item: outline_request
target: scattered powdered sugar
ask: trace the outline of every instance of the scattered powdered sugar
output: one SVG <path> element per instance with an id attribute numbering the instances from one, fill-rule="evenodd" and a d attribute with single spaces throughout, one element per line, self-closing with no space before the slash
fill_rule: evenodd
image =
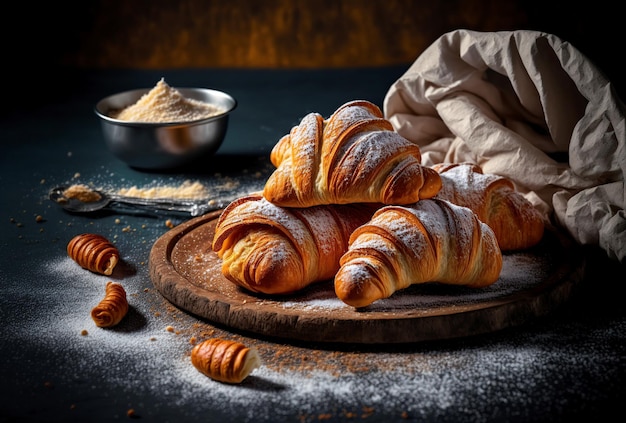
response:
<path id="1" fill-rule="evenodd" d="M 387 130 L 378 130 L 376 131 L 366 131 L 360 132 L 355 135 L 350 143 L 349 160 L 342 161 L 342 167 L 349 170 L 349 172 L 359 172 L 354 175 L 355 179 L 361 178 L 365 178 L 373 172 L 383 170 L 388 173 L 392 173 L 392 169 L 387 166 L 381 167 L 381 163 L 386 163 L 389 159 L 397 155 L 399 150 L 410 143 L 395 132 Z M 419 164 L 419 160 L 415 156 L 415 162 Z"/>
<path id="2" fill-rule="evenodd" d="M 322 281 L 313 284 L 307 288 L 306 294 L 302 295 L 297 295 L 291 299 L 285 300 L 280 302 L 280 306 L 286 309 L 313 310 L 322 310 L 320 309 L 335 310 L 340 309 L 351 310 L 352 308 L 338 299 L 334 291 L 332 281 Z"/>
<path id="3" fill-rule="evenodd" d="M 331 298 L 317 299 L 308 299 L 303 302 L 297 301 L 286 301 L 282 303 L 282 307 L 286 309 L 311 309 L 315 310 L 324 309 L 350 309 L 350 307 L 335 297 L 329 297 Z"/>
<path id="4" fill-rule="evenodd" d="M 393 239 L 397 239 L 403 244 L 407 246 L 408 250 L 414 252 L 414 256 L 421 256 L 426 244 L 423 231 L 417 231 L 416 227 L 409 223 L 405 214 L 416 214 L 417 211 L 407 207 L 397 206 L 388 206 L 379 210 L 372 219 L 371 225 L 380 226 L 386 229 L 388 233 L 393 235 Z M 442 224 L 440 220 L 424 212 L 424 216 L 419 216 L 417 221 L 422 222 L 423 217 L 424 226 L 432 228 L 441 228 Z M 434 236 L 440 233 L 442 229 L 433 231 Z M 434 207 L 433 212 L 440 214 L 440 210 Z"/>
<path id="5" fill-rule="evenodd" d="M 385 312 L 413 310 L 430 310 L 434 308 L 453 307 L 482 304 L 488 301 L 502 300 L 515 295 L 535 289 L 543 282 L 552 264 L 549 257 L 542 257 L 530 252 L 506 253 L 503 258 L 503 266 L 498 281 L 488 287 L 476 288 L 432 282 L 414 284 L 407 288 L 395 292 L 391 297 L 378 300 L 367 307 L 369 312 Z M 308 288 L 306 292 L 279 303 L 280 307 L 287 309 L 312 310 L 351 310 L 352 308 L 337 298 L 332 281 L 323 281 L 314 284 Z M 358 273 L 365 272 L 364 267 L 358 263 L 354 265 L 347 264 L 343 267 L 343 271 L 352 272 L 355 280 L 360 280 Z M 378 249 L 379 243 L 374 241 L 373 247 Z M 358 245 L 364 248 L 372 244 Z M 356 261 L 365 260 L 361 258 Z"/>
<path id="6" fill-rule="evenodd" d="M 542 277 L 548 273 L 550 261 L 539 259 L 535 255 L 528 253 L 505 254 L 500 279 L 490 286 L 479 288 L 475 288 L 431 282 L 412 285 L 408 288 L 395 292 L 391 297 L 379 300 L 368 306 L 369 312 L 382 312 L 412 310 L 429 310 L 435 308 L 460 306 L 464 305 L 481 304 L 487 301 L 504 299 L 510 296 L 536 288 L 543 281 Z M 282 302 L 281 307 L 295 309 L 351 309 L 335 296 L 333 285 L 323 282 L 315 285 L 302 297 L 298 296 L 296 300 Z M 362 265 L 345 266 L 344 271 L 355 273 L 361 271 Z M 354 280 L 359 280 L 357 275 Z"/>
<path id="7" fill-rule="evenodd" d="M 292 148 L 290 151 L 294 154 L 294 163 L 300 163 L 312 169 L 312 164 L 315 163 L 316 147 L 321 146 L 321 139 L 323 135 L 322 130 L 318 125 L 318 118 L 322 117 L 316 113 L 310 113 L 303 118 L 300 123 L 295 129 L 292 136 L 297 139 L 291 139 L 291 144 Z"/>
<path id="8" fill-rule="evenodd" d="M 401 229 L 399 229 L 397 224 L 398 220 L 393 219 L 392 223 L 399 231 L 393 230 L 384 234 L 388 236 L 381 236 L 374 232 L 370 233 L 362 229 L 368 228 L 365 226 L 360 229 L 351 246 L 351 251 L 356 250 L 375 250 L 388 257 L 394 257 L 399 251 L 391 241 L 392 239 L 391 234 L 398 235 L 399 240 L 403 238 Z M 415 248 L 411 250 L 418 256 L 421 256 L 420 251 L 426 245 L 422 243 L 416 243 Z"/>
<path id="9" fill-rule="evenodd" d="M 280 359 L 272 356 L 283 354 L 289 361 L 284 344 L 257 344 L 265 363 L 240 385 L 228 385 L 213 381 L 196 370 L 190 362 L 191 337 L 221 336 L 238 337 L 212 327 L 172 308 L 153 289 L 136 289 L 142 277 L 123 277 L 117 280 L 126 287 L 131 308 L 125 320 L 116 327 L 109 329 L 97 328 L 90 318 L 90 310 L 100 299 L 108 277 L 86 271 L 67 257 L 56 257 L 41 268 L 41 280 L 56 281 L 54 286 L 41 285 L 41 289 L 27 293 L 34 299 L 46 298 L 52 295 L 65 297 L 64 301 L 54 301 L 54 308 L 42 308 L 38 313 L 23 313 L 32 320 L 29 324 L 20 325 L 13 338 L 21 343 L 36 342 L 41 350 L 55 351 L 54 361 L 60 370 L 51 382 L 60 389 L 76 380 L 89 380 L 91 384 L 73 399 L 79 409 L 87 398 L 114 390 L 128 393 L 129 397 L 146 395 L 157 399 L 150 409 L 142 408 L 142 403 L 128 404 L 141 416 L 159 415 L 159 402 L 182 407 L 180 412 L 201 415 L 206 412 L 235 416 L 238 422 L 303 417 L 307 420 L 316 419 L 318 414 L 352 412 L 360 414 L 360 402 L 367 398 L 366 405 L 374 407 L 387 407 L 390 400 L 376 390 L 380 382 L 363 383 L 358 371 L 337 371 L 331 367 L 318 368 L 305 365 L 282 366 Z M 305 349 L 301 352 L 295 347 L 295 359 L 307 361 Z M 393 390 L 398 392 L 406 387 L 395 377 Z M 249 338 L 245 343 L 252 345 L 260 342 Z"/>
<path id="10" fill-rule="evenodd" d="M 296 214 L 305 219 L 308 229 L 315 244 L 320 250 L 320 256 L 327 255 L 333 250 L 342 250 L 334 247 L 343 240 L 338 233 L 337 224 L 333 218 L 332 212 L 322 207 L 313 207 L 315 208 L 304 209 Z"/>
<path id="11" fill-rule="evenodd" d="M 6 251 L 15 255 L 13 274 L 22 274 L 31 281 L 27 285 L 1 271 L 3 334 L 2 353 L 5 379 L 16 384 L 4 390 L 3 414 L 34 420 L 79 421 L 125 420 L 129 408 L 145 421 L 238 421 L 242 422 L 391 421 L 563 421 L 574 415 L 601 412 L 625 393 L 615 372 L 623 372 L 625 320 L 620 317 L 592 316 L 600 301 L 597 297 L 586 319 L 577 314 L 588 310 L 581 305 L 550 320 L 531 322 L 520 328 L 482 336 L 437 343 L 369 347 L 290 343 L 258 337 L 208 323 L 173 306 L 153 287 L 146 262 L 153 242 L 167 230 L 162 221 L 146 221 L 147 229 L 139 229 L 143 218 L 103 217 L 97 227 L 103 229 L 116 218 L 123 222 L 102 234 L 115 242 L 123 256 L 112 276 L 98 275 L 81 268 L 63 253 L 65 247 L 60 241 L 45 238 L 49 232 L 24 232 L 20 252 Z M 422 306 L 497 297 L 532 285 L 551 265 L 549 258 L 530 253 L 505 254 L 500 282 L 482 290 L 432 284 L 416 285 L 376 304 L 376 307 L 415 307 L 415 297 L 422 298 Z M 192 366 L 189 356 L 193 343 L 211 337 L 233 338 L 258 349 L 263 363 L 241 385 L 226 385 L 207 378 Z M 105 283 L 110 280 L 123 284 L 131 307 L 119 326 L 109 329 L 97 328 L 89 312 L 103 298 Z M 304 306 L 323 308 L 346 307 L 330 294 L 330 284 L 320 284 Z M 62 222 L 52 222 L 65 237 L 94 228 L 89 220 L 70 216 Z M 34 249 L 46 249 L 49 260 L 37 261 Z"/>
<path id="12" fill-rule="evenodd" d="M 393 349 L 339 348 L 287 344 L 242 336 L 225 328 L 221 329 L 178 310 L 166 301 L 152 287 L 145 267 L 136 265 L 147 251 L 145 247 L 124 255 L 125 265 L 112 278 L 87 272 L 67 257 L 59 255 L 35 266 L 42 285 L 29 292 L 21 292 L 19 285 L 3 283 L 4 293 L 31 305 L 16 313 L 23 322 L 10 328 L 14 342 L 30 345 L 42 354 L 6 356 L 18 372 L 34 360 L 46 360 L 49 369 L 37 380 L 22 380 L 29 387 L 47 380 L 60 392 L 71 391 L 71 396 L 62 407 L 68 415 L 75 415 L 99 402 L 106 411 L 103 419 L 113 418 L 131 408 L 142 418 L 198 419 L 210 414 L 212 418 L 245 422 L 268 421 L 295 421 L 310 422 L 324 420 L 360 421 L 383 416 L 390 420 L 487 421 L 505 416 L 525 421 L 555 407 L 545 392 L 556 392 L 570 404 L 577 399 L 585 399 L 588 392 L 610 382 L 610 372 L 595 368 L 593 338 L 567 340 L 565 336 L 540 328 L 533 333 L 524 331 L 432 346 L 398 346 Z M 200 373 L 192 366 L 189 356 L 193 336 L 198 340 L 210 337 L 225 337 L 239 340 L 258 349 L 264 364 L 239 385 L 228 385 L 213 381 Z M 96 328 L 88 313 L 102 297 L 105 283 L 110 279 L 123 283 L 132 309 L 117 328 L 106 329 Z M 518 270 L 532 270 L 532 256 L 514 255 L 504 263 L 507 281 L 523 285 L 525 278 Z M 596 386 L 581 386 L 579 378 L 593 369 L 597 371 Z M 310 305 L 326 307 L 333 301 L 322 292 L 311 297 Z M 566 355 L 551 343 L 571 342 Z M 112 397 L 127 397 L 127 403 L 114 403 Z M 137 266 L 134 272 L 128 272 L 131 263 Z M 128 251 L 129 244 L 121 244 L 122 251 Z M 504 400 L 507 407 L 494 406 Z M 450 300 L 443 292 L 439 298 Z"/>
<path id="13" fill-rule="evenodd" d="M 308 235 L 308 230 L 301 220 L 292 218 L 294 217 L 287 209 L 277 206 L 263 198 L 253 201 L 248 201 L 238 206 L 229 213 L 228 217 L 237 220 L 242 220 L 250 218 L 261 217 L 266 218 L 268 222 L 275 222 L 277 226 L 283 226 L 286 232 L 292 235 L 296 242 L 301 245 L 305 244 L 305 240 Z"/>
<path id="14" fill-rule="evenodd" d="M 442 188 L 435 197 L 447 200 L 459 205 L 469 207 L 472 205 L 477 212 L 483 213 L 483 209 L 486 203 L 485 194 L 489 192 L 488 187 L 495 183 L 501 182 L 504 178 L 493 174 L 483 174 L 479 167 L 475 165 L 466 163 L 460 164 L 452 164 L 444 166 L 442 170 L 439 170 L 442 181 Z"/>
<path id="15" fill-rule="evenodd" d="M 479 166 L 467 163 L 459 164 L 442 164 L 439 170 L 442 183 L 441 189 L 435 197 L 449 201 L 460 206 L 464 206 L 473 210 L 481 220 L 488 224 L 495 223 L 502 218 L 503 212 L 498 209 L 505 206 L 499 203 L 503 201 L 500 197 L 493 193 L 497 190 L 502 190 L 500 195 L 506 197 L 506 206 L 518 214 L 521 221 L 538 219 L 539 212 L 524 195 L 515 190 L 515 185 L 510 179 L 494 174 L 484 174 Z"/>

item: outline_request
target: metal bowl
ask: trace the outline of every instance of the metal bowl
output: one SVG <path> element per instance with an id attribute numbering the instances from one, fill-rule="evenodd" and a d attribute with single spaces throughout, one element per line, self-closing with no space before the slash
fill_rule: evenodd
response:
<path id="1" fill-rule="evenodd" d="M 229 115 L 237 106 L 236 100 L 228 94 L 217 90 L 198 88 L 175 88 L 186 98 L 193 99 L 218 106 L 224 109 L 223 113 L 204 119 L 185 122 L 150 123 L 119 120 L 111 117 L 112 112 L 122 109 L 137 102 L 145 94 L 149 92 L 150 88 L 123 92 L 106 97 L 96 104 L 95 111 L 100 120 L 106 145 L 115 156 L 132 167 L 143 169 L 171 169 L 191 163 L 203 156 L 213 154 L 221 145 L 225 137 L 228 125 Z"/>

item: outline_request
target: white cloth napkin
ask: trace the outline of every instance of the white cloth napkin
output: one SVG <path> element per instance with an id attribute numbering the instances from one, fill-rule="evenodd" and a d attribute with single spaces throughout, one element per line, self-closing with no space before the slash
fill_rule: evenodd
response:
<path id="1" fill-rule="evenodd" d="M 481 166 L 484 172 L 510 177 L 517 187 L 553 224 L 564 228 L 581 244 L 598 245 L 613 259 L 626 262 L 625 176 L 626 172 L 626 108 L 609 80 L 594 64 L 572 45 L 551 34 L 532 31 L 481 32 L 457 30 L 443 35 L 422 53 L 403 75 L 388 89 L 383 106 L 385 115 L 400 134 L 420 146 L 424 166 L 444 162 L 472 162 Z"/>

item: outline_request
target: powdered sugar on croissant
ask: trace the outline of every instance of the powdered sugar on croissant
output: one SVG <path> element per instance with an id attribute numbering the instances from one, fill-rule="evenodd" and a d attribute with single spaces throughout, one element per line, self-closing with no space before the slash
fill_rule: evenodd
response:
<path id="1" fill-rule="evenodd" d="M 335 293 L 344 303 L 356 307 L 364 307 L 380 299 L 387 298 L 397 291 L 418 283 L 432 282 L 479 287 L 491 285 L 498 280 L 502 266 L 502 256 L 493 231 L 468 208 L 458 206 L 446 201 L 426 198 L 410 206 L 387 206 L 379 209 L 368 223 L 360 227 L 352 234 L 348 251 L 340 260 L 341 267 L 334 279 Z"/>
<path id="2" fill-rule="evenodd" d="M 518 250 L 529 248 L 535 245 L 542 239 L 545 225 L 541 214 L 526 198 L 516 191 L 512 181 L 504 177 L 493 174 L 484 174 L 481 168 L 477 165 L 469 163 L 437 164 L 432 168 L 440 173 L 442 180 L 442 188 L 436 197 L 470 209 L 476 213 L 479 219 L 491 227 L 495 234 L 500 247 L 504 251 Z"/>
<path id="3" fill-rule="evenodd" d="M 394 204 L 409 204 L 424 198 L 432 198 L 442 186 L 438 173 L 420 164 L 421 158 L 420 148 L 398 134 L 376 105 L 365 100 L 355 100 L 342 105 L 326 121 L 318 113 L 310 113 L 274 146 L 270 158 L 276 169 L 266 183 L 263 194 L 266 199 L 275 204 L 286 207 L 305 207 L 326 204 L 371 203 Z"/>
<path id="4" fill-rule="evenodd" d="M 300 290 L 314 282 L 332 279 L 339 266 L 339 259 L 347 249 L 349 237 L 353 230 L 368 220 L 378 206 L 367 204 L 318 206 L 292 209 L 276 206 L 259 195 L 250 195 L 234 201 L 223 211 L 217 223 L 212 248 L 222 260 L 222 273 L 228 280 L 253 292 L 269 294 L 286 294 Z"/>

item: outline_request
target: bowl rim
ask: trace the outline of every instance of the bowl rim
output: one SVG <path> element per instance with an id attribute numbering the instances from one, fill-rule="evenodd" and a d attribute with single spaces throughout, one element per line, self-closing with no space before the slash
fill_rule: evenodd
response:
<path id="1" fill-rule="evenodd" d="M 104 105 L 108 103 L 112 98 L 119 96 L 132 94 L 138 96 L 137 101 L 144 94 L 148 93 L 152 88 L 142 88 L 123 91 L 109 95 L 99 100 L 94 107 L 94 111 L 97 116 L 103 120 L 116 125 L 139 127 L 152 127 L 194 126 L 221 119 L 227 116 L 237 108 L 238 102 L 233 96 L 223 91 L 209 88 L 193 87 L 172 87 L 184 94 L 189 91 L 194 92 L 206 92 L 224 97 L 233 104 L 223 112 L 206 118 L 186 121 L 156 122 L 145 122 L 122 120 L 113 118 L 107 115 L 108 110 L 104 110 Z"/>

